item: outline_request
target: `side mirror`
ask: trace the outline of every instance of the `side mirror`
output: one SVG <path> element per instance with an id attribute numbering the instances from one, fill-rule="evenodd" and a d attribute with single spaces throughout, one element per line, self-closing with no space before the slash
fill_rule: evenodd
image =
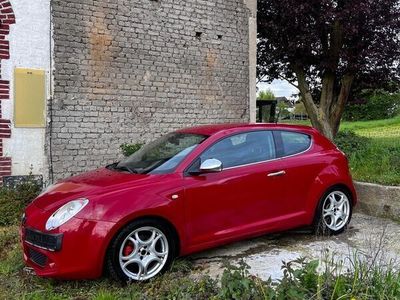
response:
<path id="1" fill-rule="evenodd" d="M 201 164 L 200 168 L 200 172 L 203 173 L 210 173 L 221 172 L 222 170 L 222 163 L 220 160 L 216 159 L 207 159 Z"/>

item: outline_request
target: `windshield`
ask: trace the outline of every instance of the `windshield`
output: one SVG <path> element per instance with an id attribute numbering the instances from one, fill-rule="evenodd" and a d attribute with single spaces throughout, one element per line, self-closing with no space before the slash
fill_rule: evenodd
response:
<path id="1" fill-rule="evenodd" d="M 128 171 L 132 173 L 147 174 L 164 174 L 172 172 L 185 157 L 208 137 L 204 135 L 183 133 L 170 133 L 148 144 L 124 160 L 115 165 L 114 168 L 116 169 Z"/>

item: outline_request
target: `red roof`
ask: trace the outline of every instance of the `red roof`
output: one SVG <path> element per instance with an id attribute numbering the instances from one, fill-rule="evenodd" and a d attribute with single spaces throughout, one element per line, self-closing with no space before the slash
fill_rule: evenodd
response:
<path id="1" fill-rule="evenodd" d="M 178 130 L 178 132 L 192 133 L 199 134 L 208 135 L 212 135 L 217 133 L 223 131 L 231 129 L 257 129 L 261 128 L 270 129 L 276 129 L 291 130 L 298 131 L 309 132 L 313 130 L 310 126 L 296 125 L 284 124 L 264 123 L 228 123 L 226 124 L 217 124 L 207 125 L 185 128 Z"/>

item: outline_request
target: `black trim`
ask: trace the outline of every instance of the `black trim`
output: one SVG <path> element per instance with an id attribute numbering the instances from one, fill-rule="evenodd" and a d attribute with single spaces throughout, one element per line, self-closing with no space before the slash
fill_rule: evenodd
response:
<path id="1" fill-rule="evenodd" d="M 41 267 L 45 267 L 45 266 L 47 263 L 47 256 L 31 248 L 28 248 L 28 256 L 30 260 Z"/>
<path id="2" fill-rule="evenodd" d="M 283 142 L 281 134 L 282 131 L 280 130 L 276 130 L 272 132 L 274 133 L 273 134 L 275 143 L 276 157 L 279 158 L 284 157 L 284 149 Z"/>
<path id="3" fill-rule="evenodd" d="M 27 243 L 37 247 L 40 248 L 52 251 L 57 251 L 61 250 L 63 235 L 64 234 L 52 234 L 40 232 L 40 231 L 29 228 L 25 228 L 25 240 Z"/>

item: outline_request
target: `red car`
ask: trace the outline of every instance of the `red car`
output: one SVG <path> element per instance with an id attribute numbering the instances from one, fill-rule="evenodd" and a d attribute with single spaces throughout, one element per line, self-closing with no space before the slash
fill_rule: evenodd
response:
<path id="1" fill-rule="evenodd" d="M 32 267 L 39 276 L 69 279 L 97 278 L 106 270 L 116 279 L 137 281 L 148 280 L 168 268 L 174 258 L 242 239 L 303 226 L 311 225 L 316 229 L 335 234 L 343 231 L 350 220 L 356 197 L 346 157 L 334 144 L 310 127 L 268 124 L 225 124 L 184 129 L 166 135 L 147 145 L 126 159 L 103 168 L 61 181 L 49 188 L 35 199 L 26 209 L 21 226 L 21 236 L 26 264 Z"/>

